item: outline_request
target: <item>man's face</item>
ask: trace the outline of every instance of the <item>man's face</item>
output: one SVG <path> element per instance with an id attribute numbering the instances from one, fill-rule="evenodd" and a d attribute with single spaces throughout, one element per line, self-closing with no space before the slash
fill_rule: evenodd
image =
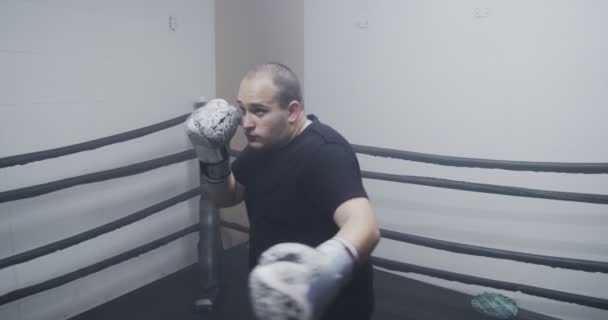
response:
<path id="1" fill-rule="evenodd" d="M 237 100 L 241 114 L 241 124 L 250 147 L 257 149 L 279 147 L 287 143 L 291 135 L 290 129 L 289 116 L 289 111 L 280 107 L 276 97 L 277 90 L 269 76 L 262 75 L 258 75 L 251 78 L 247 78 L 242 81 L 239 90 Z"/>

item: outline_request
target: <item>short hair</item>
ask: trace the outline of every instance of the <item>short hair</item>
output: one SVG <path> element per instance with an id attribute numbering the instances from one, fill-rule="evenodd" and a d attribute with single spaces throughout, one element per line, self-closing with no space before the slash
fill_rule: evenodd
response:
<path id="1" fill-rule="evenodd" d="M 295 100 L 299 102 L 303 105 L 302 91 L 301 88 L 300 83 L 295 73 L 288 67 L 283 64 L 274 62 L 269 62 L 257 66 L 247 73 L 246 78 L 253 78 L 257 76 L 266 74 L 271 76 L 273 83 L 277 89 L 277 95 L 275 96 L 281 108 L 285 109 L 288 107 L 289 103 Z"/>

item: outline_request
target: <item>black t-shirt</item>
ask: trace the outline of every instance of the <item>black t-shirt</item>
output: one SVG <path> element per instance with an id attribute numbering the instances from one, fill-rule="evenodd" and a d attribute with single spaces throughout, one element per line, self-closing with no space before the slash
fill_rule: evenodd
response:
<path id="1" fill-rule="evenodd" d="M 358 160 L 350 145 L 340 134 L 330 127 L 320 122 L 313 116 L 308 116 L 313 122 L 291 142 L 282 148 L 274 150 L 262 150 L 246 147 L 232 165 L 232 170 L 237 181 L 245 187 L 245 201 L 250 223 L 250 267 L 254 266 L 262 252 L 273 245 L 284 242 L 296 242 L 315 247 L 337 234 L 338 228 L 333 219 L 334 211 L 345 201 L 359 197 L 367 197 L 362 182 Z M 373 304 L 372 269 L 368 260 L 357 267 L 352 282 L 345 287 L 327 313 L 325 319 L 369 319 Z"/>

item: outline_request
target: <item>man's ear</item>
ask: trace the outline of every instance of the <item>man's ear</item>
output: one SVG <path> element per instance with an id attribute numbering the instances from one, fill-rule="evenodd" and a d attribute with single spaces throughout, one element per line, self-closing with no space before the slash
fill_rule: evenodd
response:
<path id="1" fill-rule="evenodd" d="M 287 109 L 288 113 L 289 113 L 288 117 L 288 121 L 291 123 L 295 123 L 299 116 L 302 111 L 302 105 L 299 101 L 295 100 L 293 100 L 288 104 Z"/>

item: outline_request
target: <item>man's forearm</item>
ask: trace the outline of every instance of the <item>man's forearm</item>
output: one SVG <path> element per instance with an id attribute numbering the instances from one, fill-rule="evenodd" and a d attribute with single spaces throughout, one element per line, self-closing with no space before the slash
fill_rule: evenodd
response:
<path id="1" fill-rule="evenodd" d="M 233 206 L 237 204 L 241 201 L 241 197 L 239 187 L 232 173 L 231 172 L 227 178 L 220 182 L 209 182 L 208 185 L 209 195 L 212 202 L 218 207 L 228 207 Z"/>
<path id="2" fill-rule="evenodd" d="M 356 248 L 359 260 L 365 260 L 371 253 L 377 244 L 380 238 L 380 234 L 378 224 L 368 199 L 364 198 L 358 198 L 347 201 L 336 210 L 335 219 L 340 228 L 336 236 L 350 242 Z"/>

